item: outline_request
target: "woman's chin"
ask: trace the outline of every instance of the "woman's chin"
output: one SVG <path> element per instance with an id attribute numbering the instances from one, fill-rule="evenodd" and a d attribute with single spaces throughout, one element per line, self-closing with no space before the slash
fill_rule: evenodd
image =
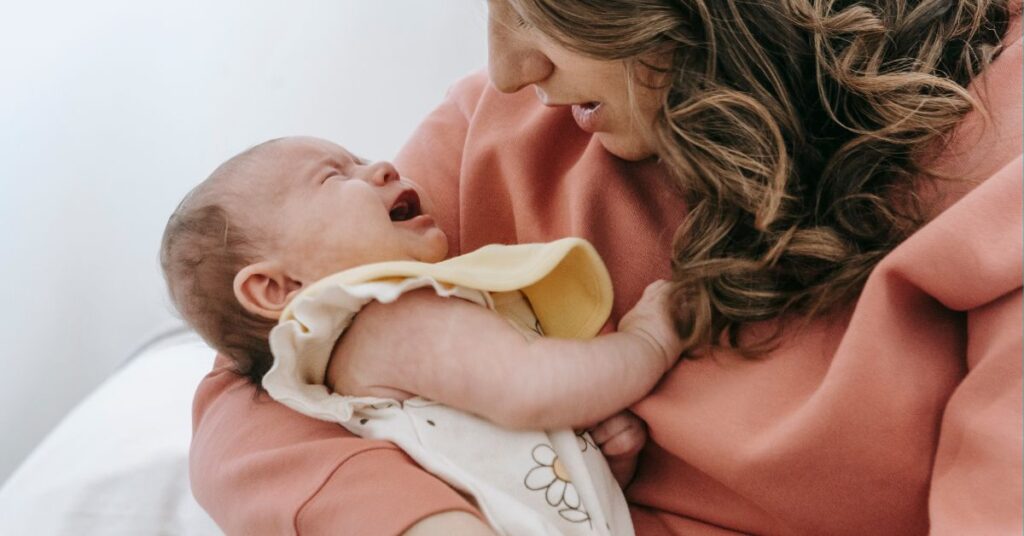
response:
<path id="1" fill-rule="evenodd" d="M 609 133 L 599 132 L 594 135 L 598 141 L 607 152 L 623 160 L 634 162 L 644 160 L 653 156 L 656 154 L 651 143 L 628 136 L 617 135 Z"/>

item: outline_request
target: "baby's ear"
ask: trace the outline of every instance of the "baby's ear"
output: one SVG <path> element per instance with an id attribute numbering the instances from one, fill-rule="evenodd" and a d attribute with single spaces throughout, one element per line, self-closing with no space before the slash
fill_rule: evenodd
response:
<path id="1" fill-rule="evenodd" d="M 236 298 L 245 309 L 254 314 L 273 320 L 279 319 L 282 312 L 290 300 L 302 287 L 302 283 L 289 277 L 276 262 L 266 261 L 246 266 L 236 274 L 234 281 L 234 293 Z"/>

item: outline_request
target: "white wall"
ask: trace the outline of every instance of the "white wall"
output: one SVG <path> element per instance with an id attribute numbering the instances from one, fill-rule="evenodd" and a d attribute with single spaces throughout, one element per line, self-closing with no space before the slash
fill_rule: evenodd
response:
<path id="1" fill-rule="evenodd" d="M 370 158 L 390 158 L 424 115 L 439 102 L 448 84 L 485 64 L 485 9 L 482 0 L 244 0 L 152 2 L 121 0 L 0 2 L 0 220 L 0 482 L 73 405 L 105 378 L 143 341 L 178 322 L 170 312 L 156 258 L 165 219 L 185 192 L 227 157 L 257 142 L 284 135 L 309 134 L 335 140 Z"/>

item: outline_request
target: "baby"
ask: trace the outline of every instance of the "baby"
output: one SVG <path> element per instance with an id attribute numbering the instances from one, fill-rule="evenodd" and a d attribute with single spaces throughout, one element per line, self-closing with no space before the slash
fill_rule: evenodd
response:
<path id="1" fill-rule="evenodd" d="M 644 396 L 677 360 L 681 346 L 665 310 L 667 284 L 657 281 L 620 323 L 618 332 L 594 337 L 611 310 L 609 278 L 592 247 L 578 239 L 519 246 L 492 246 L 445 261 L 448 240 L 429 214 L 429 203 L 413 183 L 403 178 L 387 162 L 368 163 L 336 145 L 316 138 L 285 138 L 263 143 L 229 160 L 185 197 L 168 222 L 161 249 L 161 262 L 173 302 L 182 315 L 210 345 L 233 360 L 238 371 L 263 384 L 275 399 L 307 415 L 337 422 L 363 437 L 392 440 L 421 464 L 473 499 L 495 529 L 504 534 L 633 534 L 625 501 L 594 441 L 612 458 L 615 477 L 623 484 L 631 478 L 643 426 L 621 411 Z M 592 435 L 571 431 L 598 423 Z"/>

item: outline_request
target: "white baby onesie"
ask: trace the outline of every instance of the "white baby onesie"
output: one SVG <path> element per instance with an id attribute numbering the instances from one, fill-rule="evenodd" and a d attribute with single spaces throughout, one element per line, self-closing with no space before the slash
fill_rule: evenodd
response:
<path id="1" fill-rule="evenodd" d="M 351 397 L 329 392 L 322 384 L 326 366 L 333 344 L 363 306 L 373 300 L 389 303 L 411 289 L 432 287 L 438 295 L 471 301 L 500 313 L 528 338 L 542 336 L 541 324 L 520 291 L 490 293 L 439 282 L 431 277 L 420 276 L 349 285 L 338 284 L 319 290 L 314 296 L 299 296 L 291 307 L 291 317 L 273 329 L 270 340 L 276 361 L 263 382 L 270 395 L 287 406 L 309 416 L 338 423 L 361 437 L 393 441 L 419 464 L 471 498 L 498 532 L 509 536 L 561 535 L 633 535 L 627 503 L 603 456 L 588 434 L 567 429 L 550 431 L 511 431 L 462 411 L 418 397 L 401 402 L 390 399 Z"/>

